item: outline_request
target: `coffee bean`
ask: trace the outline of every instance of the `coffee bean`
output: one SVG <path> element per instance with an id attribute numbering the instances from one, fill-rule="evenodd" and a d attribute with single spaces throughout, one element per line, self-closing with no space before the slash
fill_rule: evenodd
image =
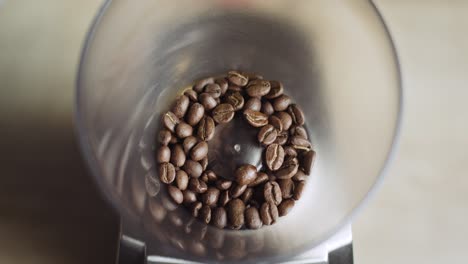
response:
<path id="1" fill-rule="evenodd" d="M 279 216 L 284 216 L 288 214 L 294 206 L 295 205 L 295 201 L 292 199 L 286 199 L 288 200 L 284 200 L 278 207 L 278 210 Z"/>
<path id="2" fill-rule="evenodd" d="M 184 92 L 184 95 L 188 97 L 190 101 L 195 102 L 199 101 L 198 100 L 198 96 L 197 92 L 191 89 L 189 89 Z"/>
<path id="3" fill-rule="evenodd" d="M 302 137 L 306 139 L 308 139 L 308 135 L 307 132 L 304 127 L 300 126 L 295 126 L 290 128 L 290 132 L 291 136 L 298 136 Z"/>
<path id="4" fill-rule="evenodd" d="M 264 101 L 266 102 L 263 102 L 261 108 L 261 112 L 269 116 L 273 114 L 274 113 L 274 109 L 272 104 L 268 101 Z"/>
<path id="5" fill-rule="evenodd" d="M 294 182 L 290 179 L 281 179 L 277 181 L 280 187 L 283 199 L 288 199 L 292 197 L 294 192 Z"/>
<path id="6" fill-rule="evenodd" d="M 234 115 L 234 107 L 230 104 L 224 103 L 219 105 L 212 111 L 212 113 L 213 119 L 218 123 L 227 123 L 231 121 L 233 119 Z"/>
<path id="7" fill-rule="evenodd" d="M 174 105 L 172 109 L 172 112 L 179 118 L 183 118 L 189 106 L 189 103 L 190 101 L 188 97 L 184 95 L 180 95 L 182 96 L 179 96 Z"/>
<path id="8" fill-rule="evenodd" d="M 214 187 L 209 187 L 205 193 L 201 196 L 202 202 L 207 205 L 212 207 L 216 205 L 218 201 L 220 193 L 220 190 Z"/>
<path id="9" fill-rule="evenodd" d="M 257 175 L 256 179 L 247 186 L 250 187 L 254 187 L 259 185 L 267 181 L 268 181 L 268 175 L 266 173 L 262 172 L 258 172 Z"/>
<path id="10" fill-rule="evenodd" d="M 218 176 L 216 175 L 214 171 L 210 170 L 207 171 L 203 173 L 207 175 L 208 182 L 214 182 L 218 180 Z"/>
<path id="11" fill-rule="evenodd" d="M 193 203 L 197 201 L 196 193 L 190 190 L 187 189 L 182 192 L 183 194 L 183 202 L 188 205 Z"/>
<path id="12" fill-rule="evenodd" d="M 271 181 L 272 181 L 272 182 L 277 180 L 276 176 L 272 174 L 269 174 L 268 176 L 268 180 Z"/>
<path id="13" fill-rule="evenodd" d="M 255 127 L 260 127 L 264 126 L 268 124 L 268 116 L 260 112 L 248 109 L 244 111 L 244 115 L 246 119 L 249 124 Z"/>
<path id="14" fill-rule="evenodd" d="M 172 183 L 174 181 L 176 173 L 173 164 L 169 163 L 164 163 L 159 165 L 159 177 L 161 181 L 162 182 L 168 184 Z"/>
<path id="15" fill-rule="evenodd" d="M 223 95 L 227 92 L 228 88 L 228 83 L 226 79 L 224 78 L 218 78 L 220 79 L 216 79 L 215 82 L 216 83 L 220 86 L 221 91 L 221 95 Z"/>
<path id="16" fill-rule="evenodd" d="M 212 210 L 212 219 L 211 223 L 215 226 L 222 229 L 227 225 L 227 215 L 226 210 L 222 207 L 217 207 Z"/>
<path id="17" fill-rule="evenodd" d="M 282 95 L 284 90 L 283 85 L 281 82 L 277 81 L 270 81 L 271 88 L 268 94 L 264 97 L 268 99 L 273 99 L 278 97 Z"/>
<path id="18" fill-rule="evenodd" d="M 248 99 L 244 106 L 244 110 L 249 109 L 255 111 L 260 111 L 261 109 L 262 104 L 260 99 L 255 97 Z"/>
<path id="19" fill-rule="evenodd" d="M 243 226 L 244 222 L 244 214 L 245 206 L 243 202 L 239 199 L 234 199 L 229 202 L 226 207 L 229 224 L 232 229 L 239 229 Z"/>
<path id="20" fill-rule="evenodd" d="M 288 131 L 292 124 L 292 119 L 290 115 L 288 113 L 284 112 L 279 112 L 275 114 L 281 121 L 283 129 L 283 131 Z"/>
<path id="21" fill-rule="evenodd" d="M 282 147 L 278 144 L 274 143 L 267 147 L 265 154 L 265 159 L 267 167 L 271 170 L 274 171 L 278 170 L 282 165 L 284 160 L 284 151 Z"/>
<path id="22" fill-rule="evenodd" d="M 206 224 L 209 224 L 211 220 L 211 210 L 210 206 L 206 205 L 203 205 L 199 212 L 199 216 L 200 220 Z"/>
<path id="23" fill-rule="evenodd" d="M 161 146 L 158 150 L 156 155 L 156 159 L 158 163 L 166 163 L 170 161 L 171 153 L 170 148 L 166 146 Z"/>
<path id="24" fill-rule="evenodd" d="M 295 186 L 293 197 L 293 199 L 298 200 L 301 198 L 305 184 L 305 181 L 300 181 L 296 183 Z"/>
<path id="25" fill-rule="evenodd" d="M 219 200 L 218 199 L 219 206 L 226 206 L 226 205 L 231 199 L 230 194 L 229 196 L 229 191 L 225 190 L 227 191 L 223 191 L 220 195 Z"/>
<path id="26" fill-rule="evenodd" d="M 186 138 L 185 138 L 183 142 L 183 146 L 184 152 L 185 154 L 189 154 L 190 150 L 197 144 L 198 140 L 194 136 L 190 136 Z"/>
<path id="27" fill-rule="evenodd" d="M 199 97 L 199 100 L 201 104 L 202 104 L 205 109 L 206 110 L 210 110 L 216 107 L 217 103 L 215 99 L 210 94 L 206 93 L 202 93 Z"/>
<path id="28" fill-rule="evenodd" d="M 304 181 L 306 180 L 308 175 L 306 175 L 300 168 L 297 173 L 294 175 L 292 179 L 295 181 Z"/>
<path id="29" fill-rule="evenodd" d="M 206 157 L 199 161 L 199 162 L 201 165 L 203 170 L 206 170 L 208 166 L 209 162 L 208 164 L 208 156 L 206 156 Z"/>
<path id="30" fill-rule="evenodd" d="M 206 183 L 208 183 L 208 175 L 205 173 L 203 173 L 199 179 L 205 182 Z"/>
<path id="31" fill-rule="evenodd" d="M 203 205 L 202 203 L 197 201 L 198 202 L 194 202 L 191 207 L 191 212 L 193 217 L 198 217 L 200 210 L 201 209 Z"/>
<path id="32" fill-rule="evenodd" d="M 183 196 L 182 192 L 178 188 L 171 185 L 168 185 L 168 192 L 170 196 L 173 200 L 175 203 L 180 204 L 183 202 Z"/>
<path id="33" fill-rule="evenodd" d="M 290 142 L 295 149 L 304 150 L 309 151 L 311 147 L 311 143 L 306 139 L 300 136 L 293 136 L 290 140 Z"/>
<path id="34" fill-rule="evenodd" d="M 210 95 L 214 98 L 219 98 L 221 95 L 221 88 L 218 84 L 214 83 L 213 84 L 209 84 L 205 87 L 204 92 Z"/>
<path id="35" fill-rule="evenodd" d="M 302 168 L 303 168 L 305 173 L 308 175 L 311 173 L 311 169 L 313 166 L 315 159 L 316 154 L 315 151 L 311 150 L 303 154 L 301 161 Z"/>
<path id="36" fill-rule="evenodd" d="M 277 135 L 277 131 L 273 126 L 268 124 L 260 129 L 260 130 L 257 137 L 259 142 L 265 145 L 268 145 L 273 143 L 276 139 Z"/>
<path id="37" fill-rule="evenodd" d="M 168 145 L 171 139 L 171 132 L 167 130 L 163 129 L 165 130 L 161 130 L 158 135 L 158 139 L 159 143 L 165 146 Z"/>
<path id="38" fill-rule="evenodd" d="M 202 167 L 200 163 L 192 160 L 186 160 L 185 164 L 184 164 L 183 168 L 187 173 L 190 176 L 196 178 L 200 177 L 203 171 Z"/>
<path id="39" fill-rule="evenodd" d="M 260 216 L 262 221 L 264 225 L 270 225 L 275 223 L 279 217 L 277 205 L 276 207 L 275 204 L 266 202 L 264 203 L 263 203 L 260 209 Z"/>
<path id="40" fill-rule="evenodd" d="M 278 183 L 274 181 L 270 181 L 266 183 L 265 182 L 264 191 L 264 198 L 266 202 L 268 202 L 278 205 L 281 203 L 282 199 L 282 194 L 281 189 Z"/>
<path id="41" fill-rule="evenodd" d="M 228 93 L 228 94 L 225 99 L 226 103 L 231 104 L 234 108 L 235 111 L 242 109 L 244 106 L 244 97 L 238 92 L 234 92 L 232 93 Z"/>
<path id="42" fill-rule="evenodd" d="M 245 223 L 248 229 L 257 229 L 261 227 L 262 227 L 263 224 L 258 211 L 257 208 L 253 207 L 252 207 L 245 209 Z"/>
<path id="43" fill-rule="evenodd" d="M 283 145 L 287 143 L 288 141 L 288 132 L 286 131 L 283 131 L 279 132 L 276 139 L 274 143 L 281 145 Z"/>
<path id="44" fill-rule="evenodd" d="M 246 185 L 254 181 L 256 177 L 257 173 L 256 167 L 252 165 L 248 164 L 238 167 L 235 173 L 236 180 L 239 185 Z"/>
<path id="45" fill-rule="evenodd" d="M 197 161 L 199 161 L 206 157 L 208 153 L 208 146 L 207 142 L 203 141 L 197 143 L 191 150 L 190 156 L 192 160 Z"/>
<path id="46" fill-rule="evenodd" d="M 187 114 L 186 115 L 186 120 L 189 125 L 193 126 L 197 125 L 202 118 L 203 118 L 205 111 L 204 106 L 199 103 L 195 103 L 190 106 L 190 107 Z"/>
<path id="47" fill-rule="evenodd" d="M 254 80 L 249 83 L 246 90 L 248 95 L 252 97 L 259 97 L 267 95 L 270 91 L 271 87 L 270 82 L 269 82 L 265 80 Z"/>
<path id="48" fill-rule="evenodd" d="M 214 121 L 211 117 L 207 116 L 206 116 L 200 121 L 200 125 L 199 123 L 197 134 L 199 138 L 205 141 L 209 141 L 210 140 L 214 137 L 215 129 L 215 125 Z"/>
<path id="49" fill-rule="evenodd" d="M 280 118 L 274 115 L 270 116 L 269 117 L 269 124 L 270 124 L 279 132 L 283 131 L 283 124 Z"/>
<path id="50" fill-rule="evenodd" d="M 163 123 L 166 128 L 170 131 L 173 132 L 175 131 L 175 127 L 180 121 L 178 117 L 173 113 L 169 111 L 169 112 L 166 113 L 163 118 Z"/>
<path id="51" fill-rule="evenodd" d="M 247 77 L 248 77 L 249 81 L 257 80 L 259 79 L 263 79 L 263 76 L 259 75 L 260 74 L 246 72 L 242 72 L 242 74 Z"/>
<path id="52" fill-rule="evenodd" d="M 227 180 L 223 179 L 221 179 L 216 182 L 216 187 L 221 190 L 228 190 L 232 185 L 232 181 Z"/>
<path id="53" fill-rule="evenodd" d="M 184 152 L 183 147 L 179 144 L 177 144 L 173 146 L 171 154 L 171 163 L 174 164 L 175 167 L 181 167 L 185 164 L 186 160 L 186 156 Z"/>
<path id="54" fill-rule="evenodd" d="M 237 198 L 241 196 L 247 188 L 247 185 L 240 185 L 236 183 L 234 183 L 231 188 L 230 191 L 230 196 L 233 198 Z"/>
<path id="55" fill-rule="evenodd" d="M 291 100 L 289 96 L 283 94 L 283 95 L 280 96 L 276 98 L 273 102 L 273 106 L 275 110 L 276 111 L 278 112 L 283 111 L 287 109 L 291 102 Z"/>
<path id="56" fill-rule="evenodd" d="M 182 139 L 192 135 L 193 131 L 193 127 L 184 122 L 181 122 L 176 126 L 175 131 L 177 136 Z"/>
<path id="57" fill-rule="evenodd" d="M 282 167 L 277 171 L 276 170 L 275 176 L 279 179 L 288 179 L 294 176 L 297 172 L 299 167 L 298 162 L 299 161 L 295 158 L 292 158 L 294 159 L 287 160 L 284 162 Z"/>
<path id="58" fill-rule="evenodd" d="M 297 153 L 296 149 L 292 146 L 284 146 L 284 151 L 286 156 L 292 157 L 294 157 L 292 158 L 297 157 Z"/>
<path id="59" fill-rule="evenodd" d="M 187 173 L 183 170 L 178 170 L 176 173 L 176 184 L 179 189 L 182 190 L 182 191 L 187 189 L 188 185 L 189 178 L 188 177 Z"/>
<path id="60" fill-rule="evenodd" d="M 189 183 L 189 184 L 188 188 L 192 191 L 196 193 L 204 193 L 206 192 L 208 188 L 207 184 L 199 179 L 195 178 L 190 178 Z"/>
<path id="61" fill-rule="evenodd" d="M 233 84 L 239 86 L 246 86 L 248 82 L 248 77 L 247 77 L 236 71 L 229 71 L 228 74 L 228 80 Z"/>
<path id="62" fill-rule="evenodd" d="M 198 93 L 202 92 L 203 89 L 209 84 L 215 83 L 214 82 L 214 78 L 210 77 L 197 81 L 193 87 L 193 90 L 197 92 Z"/>
<path id="63" fill-rule="evenodd" d="M 246 204 L 248 204 L 248 203 L 251 199 L 253 195 L 253 189 L 251 188 L 247 188 L 241 196 L 242 197 L 240 197 L 242 201 Z"/>
<path id="64" fill-rule="evenodd" d="M 241 92 L 243 90 L 242 87 L 235 85 L 232 84 L 228 86 L 228 91 L 235 92 Z"/>
<path id="65" fill-rule="evenodd" d="M 292 118 L 293 123 L 300 126 L 304 124 L 305 122 L 304 114 L 302 110 L 295 104 L 291 104 L 288 108 L 288 112 Z"/>

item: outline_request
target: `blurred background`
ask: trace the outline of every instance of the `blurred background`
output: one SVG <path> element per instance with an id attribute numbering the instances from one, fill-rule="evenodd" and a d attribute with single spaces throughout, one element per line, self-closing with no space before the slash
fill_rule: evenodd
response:
<path id="1" fill-rule="evenodd" d="M 87 172 L 75 139 L 72 115 L 73 111 L 74 83 L 82 44 L 87 30 L 101 3 L 95 0 L 72 1 L 68 0 L 0 0 L 0 263 L 114 263 L 119 225 L 117 216 L 102 198 Z M 400 57 L 405 94 L 405 104 L 403 126 L 398 153 L 384 182 L 372 200 L 356 218 L 353 227 L 355 263 L 467 263 L 468 221 L 468 110 L 468 1 L 464 0 L 376 0 L 376 4 L 382 12 L 392 34 Z"/>

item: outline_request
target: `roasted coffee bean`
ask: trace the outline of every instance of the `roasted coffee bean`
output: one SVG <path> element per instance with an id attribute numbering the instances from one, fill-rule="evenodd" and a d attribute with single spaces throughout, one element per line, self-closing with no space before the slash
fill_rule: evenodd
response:
<path id="1" fill-rule="evenodd" d="M 283 131 L 283 125 L 281 121 L 278 116 L 273 115 L 271 116 L 269 116 L 269 124 L 270 124 L 279 132 Z"/>
<path id="2" fill-rule="evenodd" d="M 260 216 L 262 221 L 264 225 L 270 225 L 275 223 L 279 217 L 277 205 L 276 207 L 275 204 L 266 202 L 264 203 L 263 203 L 260 209 Z"/>
<path id="3" fill-rule="evenodd" d="M 265 145 L 267 145 L 271 144 L 276 140 L 277 134 L 277 130 L 271 125 L 269 124 L 261 128 L 257 136 L 259 142 Z"/>
<path id="4" fill-rule="evenodd" d="M 268 181 L 268 175 L 266 173 L 262 172 L 258 172 L 255 180 L 249 184 L 248 183 L 248 187 L 255 187 L 259 185 Z"/>
<path id="5" fill-rule="evenodd" d="M 304 127 L 300 126 L 295 126 L 290 128 L 290 132 L 291 136 L 298 136 L 302 137 L 306 139 L 308 139 L 308 135 L 307 132 Z"/>
<path id="6" fill-rule="evenodd" d="M 221 95 L 221 88 L 218 84 L 214 83 L 213 84 L 209 84 L 205 87 L 204 92 L 210 95 L 214 98 L 219 98 Z"/>
<path id="7" fill-rule="evenodd" d="M 183 118 L 186 113 L 189 106 L 190 101 L 188 97 L 184 95 L 180 95 L 182 96 L 179 96 L 174 105 L 172 109 L 172 112 L 179 118 Z"/>
<path id="8" fill-rule="evenodd" d="M 205 182 L 206 183 L 208 183 L 208 175 L 205 173 L 203 173 L 199 179 Z"/>
<path id="9" fill-rule="evenodd" d="M 278 180 L 277 179 L 275 175 L 271 174 L 268 175 L 268 180 L 273 182 L 274 181 Z"/>
<path id="10" fill-rule="evenodd" d="M 227 123 L 231 121 L 233 119 L 235 111 L 233 106 L 232 105 L 227 103 L 223 103 L 214 108 L 212 112 L 213 119 L 218 123 Z"/>
<path id="11" fill-rule="evenodd" d="M 231 104 L 234 108 L 235 111 L 242 109 L 244 106 L 244 97 L 238 92 L 234 92 L 232 93 L 228 93 L 228 94 L 225 99 L 226 103 Z"/>
<path id="12" fill-rule="evenodd" d="M 156 159 L 158 163 L 166 163 L 170 161 L 171 153 L 169 147 L 165 146 L 160 146 L 158 150 L 156 155 Z"/>
<path id="13" fill-rule="evenodd" d="M 263 76 L 260 75 L 255 73 L 247 72 L 242 72 L 242 74 L 248 78 L 250 82 L 251 81 L 261 79 L 263 79 Z"/>
<path id="14" fill-rule="evenodd" d="M 175 144 L 179 142 L 179 140 L 177 136 L 173 133 L 171 136 L 170 144 Z"/>
<path id="15" fill-rule="evenodd" d="M 196 178 L 200 177 L 203 171 L 202 167 L 200 163 L 189 159 L 188 161 L 187 159 L 183 167 L 183 168 L 187 173 L 190 176 Z"/>
<path id="16" fill-rule="evenodd" d="M 209 187 L 207 190 L 201 197 L 202 202 L 207 205 L 212 207 L 216 205 L 218 201 L 220 193 L 220 190 L 214 187 Z"/>
<path id="17" fill-rule="evenodd" d="M 282 165 L 284 160 L 284 152 L 283 148 L 279 144 L 273 143 L 267 147 L 265 154 L 265 159 L 267 167 L 271 170 L 274 171 L 278 170 Z"/>
<path id="18" fill-rule="evenodd" d="M 221 190 L 228 190 L 232 185 L 232 181 L 227 180 L 223 179 L 221 179 L 216 182 L 216 187 Z"/>
<path id="19" fill-rule="evenodd" d="M 295 149 L 302 150 L 306 150 L 306 151 L 310 150 L 311 146 L 311 143 L 306 139 L 300 136 L 294 136 L 290 139 L 290 143 Z"/>
<path id="20" fill-rule="evenodd" d="M 222 229 L 227 225 L 227 215 L 226 210 L 222 207 L 217 207 L 212 210 L 212 219 L 211 223 L 215 226 Z"/>
<path id="21" fill-rule="evenodd" d="M 284 216 L 288 214 L 294 206 L 295 205 L 295 201 L 292 199 L 286 199 L 288 200 L 284 200 L 278 207 L 278 212 L 279 216 Z"/>
<path id="22" fill-rule="evenodd" d="M 270 81 L 271 88 L 268 94 L 264 97 L 268 99 L 273 99 L 278 97 L 282 95 L 284 90 L 283 85 L 281 82 L 277 81 Z"/>
<path id="23" fill-rule="evenodd" d="M 188 185 L 189 178 L 188 177 L 187 173 L 183 170 L 178 170 L 176 173 L 176 184 L 179 189 L 182 190 L 182 191 L 187 189 Z"/>
<path id="24" fill-rule="evenodd" d="M 261 227 L 262 227 L 263 224 L 258 211 L 257 208 L 253 207 L 252 207 L 245 209 L 245 223 L 248 229 L 257 229 Z"/>
<path id="25" fill-rule="evenodd" d="M 163 129 L 165 130 L 161 130 L 158 135 L 158 139 L 159 143 L 165 146 L 167 146 L 171 140 L 171 132 L 167 130 Z"/>
<path id="26" fill-rule="evenodd" d="M 265 182 L 264 191 L 264 198 L 266 202 L 268 202 L 278 205 L 281 203 L 282 199 L 282 194 L 281 189 L 278 183 L 274 181 L 270 181 L 266 183 Z"/>
<path id="27" fill-rule="evenodd" d="M 186 156 L 184 152 L 183 147 L 179 144 L 177 144 L 173 146 L 171 153 L 171 163 L 174 164 L 175 167 L 181 167 L 185 164 L 186 160 Z"/>
<path id="28" fill-rule="evenodd" d="M 306 180 L 308 175 L 306 175 L 304 171 L 300 169 L 299 169 L 297 173 L 294 175 L 292 179 L 295 181 L 304 181 Z"/>
<path id="29" fill-rule="evenodd" d="M 220 79 L 216 79 L 215 82 L 216 83 L 220 86 L 221 91 L 221 95 L 223 95 L 227 92 L 228 88 L 228 81 L 224 78 L 218 78 Z"/>
<path id="30" fill-rule="evenodd" d="M 186 115 L 186 120 L 189 125 L 193 126 L 197 125 L 202 118 L 203 118 L 205 111 L 204 106 L 199 103 L 195 103 L 190 106 L 190 107 L 187 114 Z"/>
<path id="31" fill-rule="evenodd" d="M 274 98 L 273 104 L 274 110 L 278 112 L 283 111 L 287 109 L 291 102 L 291 100 L 289 96 L 283 94 L 275 99 Z"/>
<path id="32" fill-rule="evenodd" d="M 248 99 L 244 106 L 244 110 L 249 109 L 255 111 L 260 111 L 261 109 L 262 104 L 260 99 L 255 97 Z"/>
<path id="33" fill-rule="evenodd" d="M 288 132 L 286 131 L 281 131 L 283 132 L 279 132 L 276 139 L 274 143 L 276 143 L 280 145 L 283 145 L 287 143 L 288 141 Z"/>
<path id="34" fill-rule="evenodd" d="M 168 185 L 168 192 L 170 196 L 173 200 L 175 203 L 180 204 L 183 202 L 183 196 L 182 191 L 178 189 L 178 188 L 171 185 Z"/>
<path id="35" fill-rule="evenodd" d="M 184 92 L 184 95 L 188 97 L 190 101 L 195 102 L 198 100 L 198 96 L 197 92 L 192 89 L 189 89 Z"/>
<path id="36" fill-rule="evenodd" d="M 243 226 L 244 222 L 244 214 L 245 206 L 241 199 L 234 199 L 229 202 L 226 207 L 228 220 L 229 224 L 232 229 L 239 229 Z"/>
<path id="37" fill-rule="evenodd" d="M 168 184 L 172 183 L 174 181 L 176 173 L 173 164 L 169 163 L 164 163 L 159 165 L 159 175 L 161 182 Z"/>
<path id="38" fill-rule="evenodd" d="M 211 117 L 207 116 L 205 116 L 200 122 L 197 133 L 198 137 L 202 140 L 207 141 L 211 140 L 214 136 L 215 130 L 215 125 L 214 121 Z"/>
<path id="39" fill-rule="evenodd" d="M 175 132 L 175 128 L 176 126 L 180 121 L 178 117 L 173 113 L 169 111 L 169 112 L 166 113 L 163 118 L 163 123 L 164 125 L 169 131 L 174 132 Z"/>
<path id="40" fill-rule="evenodd" d="M 206 110 L 210 110 L 216 107 L 217 103 L 215 99 L 215 98 L 212 97 L 211 94 L 206 93 L 203 93 L 199 96 L 199 100 L 201 104 L 202 104 L 205 109 Z"/>
<path id="41" fill-rule="evenodd" d="M 256 167 L 252 165 L 248 164 L 244 165 L 243 165 L 238 168 L 237 169 L 235 173 L 236 180 L 239 185 L 246 185 L 254 181 L 256 177 L 257 173 Z"/>
<path id="42" fill-rule="evenodd" d="M 290 179 L 281 179 L 277 181 L 281 189 L 282 197 L 284 199 L 288 199 L 292 197 L 294 192 L 294 186 L 295 188 L 294 182 Z"/>
<path id="43" fill-rule="evenodd" d="M 214 182 L 218 180 L 218 176 L 216 175 L 214 171 L 210 170 L 207 171 L 203 174 L 206 174 L 208 179 L 208 182 Z"/>
<path id="44" fill-rule="evenodd" d="M 218 201 L 219 205 L 220 206 L 224 207 L 231 199 L 230 194 L 229 196 L 229 191 L 226 190 L 221 193 Z"/>
<path id="45" fill-rule="evenodd" d="M 197 198 L 196 193 L 190 190 L 184 190 L 183 193 L 183 202 L 188 205 L 193 203 L 197 201 Z"/>
<path id="46" fill-rule="evenodd" d="M 176 126 L 175 131 L 177 136 L 182 139 L 192 135 L 193 131 L 193 127 L 184 122 L 181 122 Z"/>
<path id="47" fill-rule="evenodd" d="M 297 157 L 297 153 L 296 149 L 292 146 L 284 146 L 284 151 L 286 156 L 292 157 L 294 157 L 292 158 Z"/>
<path id="48" fill-rule="evenodd" d="M 260 80 L 255 80 L 250 82 L 248 85 L 246 90 L 248 95 L 252 97 L 259 97 L 267 95 L 270 91 L 271 87 L 270 82 L 267 82 L 269 81 L 258 79 Z"/>
<path id="49" fill-rule="evenodd" d="M 279 112 L 275 114 L 281 121 L 282 125 L 283 131 L 288 131 L 292 124 L 292 119 L 290 115 L 288 113 L 284 112 Z"/>
<path id="50" fill-rule="evenodd" d="M 302 110 L 295 104 L 291 104 L 288 108 L 288 112 L 292 118 L 293 123 L 300 126 L 304 124 L 305 122 L 304 114 Z"/>
<path id="51" fill-rule="evenodd" d="M 191 151 L 190 156 L 192 160 L 197 161 L 199 161 L 206 157 L 208 153 L 208 146 L 207 142 L 203 141 L 199 142 L 191 149 Z"/>
<path id="52" fill-rule="evenodd" d="M 206 205 L 203 205 L 199 212 L 199 216 L 200 220 L 204 222 L 205 224 L 209 224 L 211 220 L 211 210 L 210 206 Z"/>
<path id="53" fill-rule="evenodd" d="M 248 203 L 251 199 L 253 195 L 253 189 L 251 188 L 247 188 L 241 196 L 242 197 L 240 197 L 242 201 L 246 204 L 248 204 Z"/>
<path id="54" fill-rule="evenodd" d="M 298 162 L 299 161 L 295 158 L 292 158 L 294 159 L 287 160 L 284 162 L 282 167 L 277 171 L 276 170 L 275 176 L 279 179 L 288 179 L 294 176 L 297 172 L 299 167 Z"/>
<path id="55" fill-rule="evenodd" d="M 243 90 L 242 87 L 235 85 L 232 84 L 228 86 L 228 91 L 237 92 L 241 92 Z"/>
<path id="56" fill-rule="evenodd" d="M 189 182 L 189 186 L 188 188 L 192 191 L 196 193 L 202 193 L 206 192 L 208 188 L 205 182 L 201 181 L 200 179 L 194 178 L 190 178 Z"/>
<path id="57" fill-rule="evenodd" d="M 248 82 L 248 77 L 247 77 L 236 71 L 229 71 L 228 74 L 228 80 L 233 84 L 239 86 L 246 86 Z"/>
<path id="58" fill-rule="evenodd" d="M 301 163 L 302 167 L 303 168 L 305 173 L 308 175 L 311 173 L 311 169 L 313 166 L 315 159 L 316 154 L 315 151 L 311 150 L 302 155 Z"/>
<path id="59" fill-rule="evenodd" d="M 233 198 L 237 198 L 241 196 L 247 188 L 247 185 L 240 185 L 236 183 L 234 183 L 231 188 L 230 191 L 230 196 Z"/>
<path id="60" fill-rule="evenodd" d="M 208 156 L 206 156 L 206 157 L 199 161 L 199 162 L 202 167 L 203 171 L 205 171 L 207 169 L 208 165 Z"/>
<path id="61" fill-rule="evenodd" d="M 273 114 L 274 113 L 274 109 L 272 104 L 268 101 L 264 101 L 266 102 L 263 102 L 261 108 L 261 112 L 269 116 Z"/>
<path id="62" fill-rule="evenodd" d="M 221 99 L 219 98 L 215 98 L 217 104 L 218 106 L 221 102 Z"/>
<path id="63" fill-rule="evenodd" d="M 200 209 L 202 208 L 203 204 L 201 202 L 197 201 L 198 202 L 194 202 L 191 206 L 191 212 L 193 217 L 198 217 Z"/>
<path id="64" fill-rule="evenodd" d="M 197 92 L 198 93 L 202 92 L 202 91 L 205 87 L 206 86 L 210 84 L 214 83 L 214 78 L 210 77 L 197 81 L 193 87 L 193 90 Z"/>
<path id="65" fill-rule="evenodd" d="M 185 154 L 189 154 L 190 150 L 197 144 L 198 140 L 194 136 L 190 136 L 186 138 L 185 138 L 183 142 L 183 146 L 184 152 Z"/>
<path id="66" fill-rule="evenodd" d="M 293 199 L 298 200 L 301 198 L 305 184 L 305 181 L 300 181 L 296 183 L 295 186 L 293 197 Z"/>
<path id="67" fill-rule="evenodd" d="M 268 116 L 260 112 L 248 109 L 244 111 L 244 115 L 246 119 L 249 124 L 255 127 L 260 127 L 264 126 L 268 124 Z"/>

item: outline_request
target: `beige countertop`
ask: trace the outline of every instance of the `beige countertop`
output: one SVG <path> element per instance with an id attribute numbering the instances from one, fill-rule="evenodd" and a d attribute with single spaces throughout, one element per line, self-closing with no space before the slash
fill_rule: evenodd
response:
<path id="1" fill-rule="evenodd" d="M 72 126 L 72 106 L 74 83 L 80 49 L 86 31 L 99 5 L 98 1 L 89 0 L 75 1 L 45 0 L 41 1 L 5 0 L 0 2 L 0 158 L 3 169 L 0 178 L 0 263 L 112 263 L 118 224 L 113 213 L 102 200 L 79 159 Z M 468 255 L 465 251 L 468 234 L 468 156 L 465 152 L 468 145 L 468 105 L 468 16 L 468 1 L 377 0 L 377 4 L 383 13 L 395 41 L 401 61 L 405 94 L 405 105 L 403 127 L 398 154 L 380 190 L 354 221 L 353 228 L 355 262 L 360 264 L 429 263 L 466 263 Z"/>

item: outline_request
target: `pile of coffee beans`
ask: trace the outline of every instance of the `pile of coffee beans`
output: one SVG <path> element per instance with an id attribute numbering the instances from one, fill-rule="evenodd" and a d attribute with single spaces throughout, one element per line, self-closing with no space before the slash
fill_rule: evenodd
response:
<path id="1" fill-rule="evenodd" d="M 163 129 L 158 134 L 159 147 L 156 154 L 160 180 L 167 185 L 167 192 L 174 202 L 188 208 L 193 216 L 208 224 L 221 228 L 238 229 L 257 229 L 265 225 L 274 224 L 280 216 L 287 215 L 300 198 L 304 188 L 306 177 L 310 174 L 315 156 L 308 134 L 304 126 L 305 120 L 303 111 L 286 95 L 281 82 L 264 80 L 262 76 L 235 71 L 229 71 L 227 75 L 216 78 L 210 77 L 199 81 L 192 87 L 179 96 L 171 110 L 165 113 L 162 118 Z M 230 122 L 236 114 L 241 115 L 252 128 L 258 130 L 257 141 L 265 147 L 263 166 L 261 170 L 250 164 L 244 164 L 235 169 L 233 181 L 218 175 L 210 169 L 208 158 L 208 142 L 214 137 L 216 126 Z"/>

